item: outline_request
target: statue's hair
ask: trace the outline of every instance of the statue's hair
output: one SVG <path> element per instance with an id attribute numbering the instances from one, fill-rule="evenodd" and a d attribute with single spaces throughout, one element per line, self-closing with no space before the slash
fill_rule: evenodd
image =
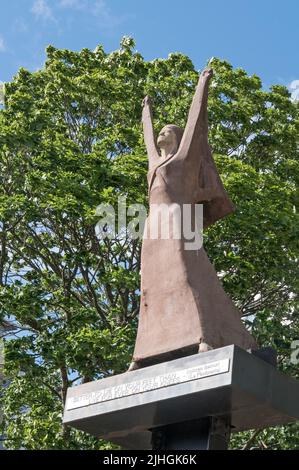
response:
<path id="1" fill-rule="evenodd" d="M 184 132 L 182 128 L 176 125 L 172 124 L 169 124 L 164 127 L 170 128 L 175 134 L 177 139 L 177 144 L 179 148 L 181 140 L 182 139 L 183 135 Z"/>

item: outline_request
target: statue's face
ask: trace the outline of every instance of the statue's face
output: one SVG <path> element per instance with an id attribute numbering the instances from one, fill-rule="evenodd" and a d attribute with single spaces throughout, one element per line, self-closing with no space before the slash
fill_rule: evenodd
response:
<path id="1" fill-rule="evenodd" d="M 158 136 L 157 143 L 159 148 L 162 149 L 171 149 L 176 150 L 177 148 L 177 140 L 175 132 L 169 127 L 165 126 L 160 132 Z"/>

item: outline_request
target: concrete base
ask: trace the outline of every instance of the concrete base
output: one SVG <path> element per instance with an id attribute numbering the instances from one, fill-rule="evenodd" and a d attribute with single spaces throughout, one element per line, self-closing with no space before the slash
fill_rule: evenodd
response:
<path id="1" fill-rule="evenodd" d="M 232 345 L 222 348 L 178 359 L 74 387 L 68 390 L 64 419 L 64 423 L 95 436 L 111 441 L 128 449 L 152 449 L 152 430 L 176 423 L 182 423 L 208 417 L 229 417 L 232 432 L 285 424 L 299 419 L 299 382 L 278 372 L 274 367 L 258 357 Z"/>

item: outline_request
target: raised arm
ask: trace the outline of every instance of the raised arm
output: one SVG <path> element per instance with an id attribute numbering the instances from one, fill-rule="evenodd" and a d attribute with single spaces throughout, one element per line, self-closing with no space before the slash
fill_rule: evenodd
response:
<path id="1" fill-rule="evenodd" d="M 182 156 L 187 157 L 193 155 L 200 150 L 202 139 L 207 140 L 208 130 L 208 117 L 207 112 L 208 92 L 209 82 L 213 74 L 213 69 L 206 69 L 200 74 L 199 80 L 189 112 L 188 119 L 178 153 Z"/>
<path id="2" fill-rule="evenodd" d="M 143 125 L 144 139 L 147 151 L 149 162 L 149 167 L 150 169 L 154 166 L 159 163 L 159 155 L 157 147 L 153 124 L 152 110 L 152 106 L 150 97 L 146 96 L 143 101 L 143 105 L 142 120 Z"/>

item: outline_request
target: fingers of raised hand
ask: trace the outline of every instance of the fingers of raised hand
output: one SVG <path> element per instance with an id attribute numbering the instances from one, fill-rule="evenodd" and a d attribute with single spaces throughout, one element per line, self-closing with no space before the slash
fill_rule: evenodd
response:
<path id="1" fill-rule="evenodd" d="M 143 99 L 142 105 L 143 103 L 143 106 L 150 105 L 151 103 L 151 99 L 149 95 L 145 95 L 147 96 Z"/>
<path id="2" fill-rule="evenodd" d="M 201 75 L 206 78 L 211 78 L 213 75 L 213 69 L 211 68 L 206 68 L 202 73 Z"/>

